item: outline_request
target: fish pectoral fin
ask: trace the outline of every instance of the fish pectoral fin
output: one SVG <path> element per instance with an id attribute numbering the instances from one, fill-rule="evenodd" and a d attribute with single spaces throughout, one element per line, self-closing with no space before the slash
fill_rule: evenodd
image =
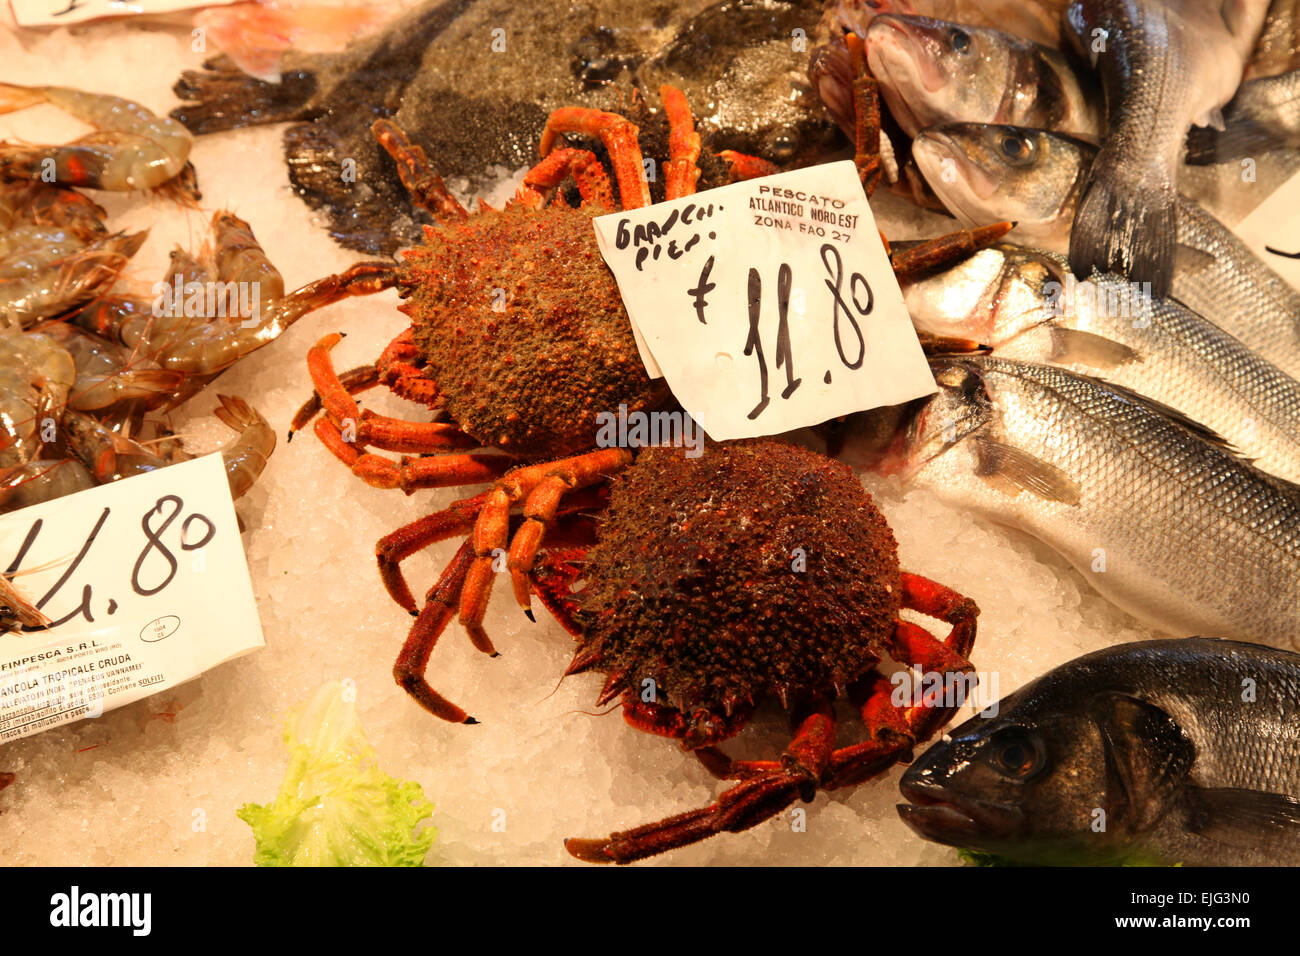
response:
<path id="1" fill-rule="evenodd" d="M 1284 794 L 1246 789 L 1187 787 L 1184 799 L 1188 812 L 1188 828 L 1197 834 L 1223 843 L 1248 847 L 1258 847 L 1262 839 L 1282 833 L 1294 835 L 1300 828 L 1300 801 Z"/>
<path id="2" fill-rule="evenodd" d="M 1108 370 L 1135 361 L 1141 361 L 1141 356 L 1132 348 L 1095 333 L 1057 326 L 1051 329 L 1052 355 L 1054 362 L 1084 365 L 1095 369 Z"/>
<path id="3" fill-rule="evenodd" d="M 1012 497 L 1025 490 L 1046 500 L 1074 506 L 1079 504 L 1081 497 L 1080 488 L 1067 474 L 1057 467 L 1015 447 L 987 438 L 976 438 L 977 463 L 976 475 L 988 483 Z"/>
<path id="4" fill-rule="evenodd" d="M 1104 693 L 1090 700 L 1088 712 L 1104 738 L 1108 771 L 1117 781 L 1124 796 L 1123 812 L 1127 825 L 1137 833 L 1154 825 L 1177 799 L 1196 756 L 1195 746 L 1172 717 L 1162 709 L 1144 700 L 1123 693 Z"/>

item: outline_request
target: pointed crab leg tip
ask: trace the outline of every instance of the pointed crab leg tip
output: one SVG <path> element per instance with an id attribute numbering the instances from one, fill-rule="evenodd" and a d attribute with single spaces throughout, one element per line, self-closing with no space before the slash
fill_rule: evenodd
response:
<path id="1" fill-rule="evenodd" d="M 565 849 L 574 857 L 587 863 L 605 864 L 614 862 L 605 851 L 607 841 L 569 838 L 564 840 Z"/>
<path id="2" fill-rule="evenodd" d="M 412 609 L 408 609 L 408 613 L 409 613 L 411 617 L 415 618 L 419 616 L 419 611 Z"/>
<path id="3" fill-rule="evenodd" d="M 525 607 L 523 610 L 525 615 L 529 620 L 531 622 L 536 623 L 536 619 L 531 607 Z"/>
<path id="4" fill-rule="evenodd" d="M 497 651 L 493 651 L 489 656 L 493 659 L 497 658 L 501 656 L 501 652 Z"/>
<path id="5" fill-rule="evenodd" d="M 472 716 L 467 716 L 462 722 L 463 724 L 468 725 L 477 725 L 482 723 Z"/>
<path id="6" fill-rule="evenodd" d="M 342 338 L 346 338 L 348 334 L 349 333 L 343 332 L 338 332 L 337 334 Z"/>
<path id="7" fill-rule="evenodd" d="M 292 442 L 295 432 L 293 429 L 290 429 L 287 434 L 286 443 Z"/>

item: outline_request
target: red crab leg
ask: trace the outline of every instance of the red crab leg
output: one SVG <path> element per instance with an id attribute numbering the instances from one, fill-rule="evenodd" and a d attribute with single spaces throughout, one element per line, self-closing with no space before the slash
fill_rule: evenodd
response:
<path id="1" fill-rule="evenodd" d="M 669 143 L 670 159 L 665 164 L 665 197 L 669 200 L 694 194 L 700 174 L 697 164 L 701 149 L 701 139 L 696 131 L 690 108 L 684 93 L 673 85 L 663 85 L 659 91 L 669 123 Z"/>
<path id="2" fill-rule="evenodd" d="M 715 154 L 729 165 L 731 181 L 743 181 L 774 174 L 780 171 L 780 167 L 766 159 L 730 150 L 724 150 Z"/>
<path id="3" fill-rule="evenodd" d="M 373 387 L 379 383 L 378 371 L 375 365 L 364 365 L 339 375 L 339 382 L 349 395 L 354 395 Z M 313 390 L 313 395 L 298 410 L 291 421 L 290 438 L 308 424 L 322 408 L 321 398 L 318 391 Z"/>
<path id="4" fill-rule="evenodd" d="M 378 541 L 375 550 L 381 578 L 394 601 L 411 613 L 416 613 L 416 604 L 399 564 L 409 556 L 436 542 L 469 532 L 488 496 L 488 491 L 470 498 L 458 500 L 439 512 L 425 516 L 398 529 Z"/>
<path id="5" fill-rule="evenodd" d="M 594 154 L 586 150 L 563 148 L 550 153 L 527 173 L 516 195 L 517 202 L 539 210 L 545 202 L 544 193 L 561 184 L 571 175 L 577 184 L 584 206 L 594 204 L 611 211 L 615 209 L 612 187 L 603 168 Z"/>
<path id="6" fill-rule="evenodd" d="M 423 358 L 414 341 L 414 330 L 409 327 L 388 343 L 376 364 L 381 381 L 400 397 L 437 409 L 441 405 L 442 395 L 437 383 L 429 377 L 427 370 L 416 363 Z M 405 306 L 399 306 L 399 311 L 405 311 Z"/>
<path id="7" fill-rule="evenodd" d="M 869 73 L 862 40 L 856 34 L 848 33 L 845 37 L 853 70 L 853 92 L 855 108 L 855 152 L 854 161 L 865 192 L 869 197 L 879 185 L 883 173 L 880 155 L 881 120 L 878 87 L 876 81 Z"/>
<path id="8" fill-rule="evenodd" d="M 974 252 L 994 244 L 1015 227 L 1013 222 L 1001 222 L 971 230 L 961 230 L 914 245 L 905 250 L 894 251 L 890 253 L 891 266 L 901 281 L 913 278 L 932 269 L 943 267 L 958 262 Z"/>
<path id="9" fill-rule="evenodd" d="M 599 137 L 607 150 L 619 187 L 622 205 L 626 210 L 650 205 L 651 201 L 638 139 L 639 129 L 626 118 L 613 113 L 585 107 L 565 107 L 553 111 L 549 117 L 541 138 L 540 154 L 547 157 L 555 147 L 557 138 L 562 134 L 570 132 Z"/>
<path id="10" fill-rule="evenodd" d="M 400 179 L 415 205 L 426 210 L 439 220 L 466 220 L 469 213 L 448 191 L 442 178 L 430 168 L 423 149 L 410 141 L 406 133 L 389 120 L 381 119 L 372 124 L 371 130 L 379 144 L 395 161 Z"/>
<path id="11" fill-rule="evenodd" d="M 475 557 L 462 592 L 460 621 L 477 645 L 480 641 L 490 647 L 482 622 L 492 585 L 494 553 L 503 552 L 508 544 L 510 508 L 528 495 L 544 480 L 554 475 L 560 477 L 570 489 L 584 487 L 600 480 L 606 475 L 627 466 L 632 460 L 631 451 L 612 447 L 557 461 L 515 469 L 498 481 L 479 515 L 472 535 Z"/>
<path id="12" fill-rule="evenodd" d="M 593 863 L 627 863 L 699 841 L 723 831 L 737 832 L 754 826 L 776 815 L 801 798 L 810 799 L 815 791 L 817 782 L 830 760 L 835 734 L 835 721 L 828 701 L 821 701 L 802 719 L 792 742 L 782 755 L 779 770 L 753 777 L 727 790 L 710 806 L 632 830 L 614 833 L 606 840 L 565 840 L 565 847 L 575 857 Z"/>
<path id="13" fill-rule="evenodd" d="M 472 555 L 468 540 L 462 545 L 426 597 L 426 603 L 414 622 L 392 671 L 396 682 L 425 709 L 434 715 L 450 722 L 473 724 L 478 722 L 431 688 L 425 674 L 432 651 L 454 612 Z"/>

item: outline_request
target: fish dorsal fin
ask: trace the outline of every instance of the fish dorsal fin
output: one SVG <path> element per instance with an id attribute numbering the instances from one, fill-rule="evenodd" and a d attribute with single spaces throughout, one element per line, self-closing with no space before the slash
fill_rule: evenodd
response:
<path id="1" fill-rule="evenodd" d="M 1162 709 L 1150 703 L 1124 693 L 1107 693 L 1096 696 L 1089 704 L 1088 712 L 1098 727 L 1104 740 L 1108 770 L 1117 780 L 1124 796 L 1123 808 L 1128 826 L 1138 833 L 1155 824 L 1177 799 L 1196 756 L 1195 746 L 1172 717 Z"/>
<path id="2" fill-rule="evenodd" d="M 976 474 L 991 485 L 1012 496 L 1027 491 L 1047 501 L 1077 506 L 1081 497 L 1079 486 L 1062 470 L 1022 450 L 990 438 L 980 436 L 975 438 L 977 457 Z"/>
<path id="3" fill-rule="evenodd" d="M 1193 832 L 1222 843 L 1252 848 L 1281 833 L 1291 839 L 1300 829 L 1300 801 L 1284 794 L 1246 789 L 1187 787 L 1183 797 L 1188 811 L 1188 826 Z"/>
<path id="4" fill-rule="evenodd" d="M 1127 387 L 1116 384 L 1098 376 L 1082 376 L 1090 379 L 1127 400 L 1161 416 L 1205 441 L 1237 457 L 1242 458 L 1234 446 L 1214 430 L 1191 418 L 1177 409 L 1149 398 Z"/>
<path id="5" fill-rule="evenodd" d="M 1054 361 L 1069 364 L 1077 364 L 1104 370 L 1108 370 L 1135 361 L 1142 361 L 1139 353 L 1130 347 L 1091 332 L 1055 326 L 1051 330 Z"/>

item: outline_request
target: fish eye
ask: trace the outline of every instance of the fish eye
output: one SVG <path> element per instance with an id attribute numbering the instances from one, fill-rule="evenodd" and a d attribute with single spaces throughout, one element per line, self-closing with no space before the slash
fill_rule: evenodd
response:
<path id="1" fill-rule="evenodd" d="M 952 28 L 949 33 L 949 40 L 951 48 L 958 53 L 964 53 L 968 52 L 971 46 L 971 39 L 969 34 L 965 31 L 959 28 Z"/>
<path id="2" fill-rule="evenodd" d="M 797 138 L 791 130 L 784 128 L 769 135 L 764 152 L 765 157 L 778 163 L 790 160 L 795 154 L 798 142 Z"/>
<path id="3" fill-rule="evenodd" d="M 1017 165 L 1024 165 L 1032 160 L 1034 153 L 1034 146 L 1032 141 L 1024 135 L 1016 132 L 1005 131 L 998 134 L 997 141 L 998 148 L 1003 157 L 1010 162 Z"/>
<path id="4" fill-rule="evenodd" d="M 1026 779 L 1044 766 L 1045 758 L 1041 748 L 1033 737 L 1019 729 L 1013 729 L 999 734 L 995 739 L 989 753 L 990 761 L 999 772 L 1008 777 Z"/>

